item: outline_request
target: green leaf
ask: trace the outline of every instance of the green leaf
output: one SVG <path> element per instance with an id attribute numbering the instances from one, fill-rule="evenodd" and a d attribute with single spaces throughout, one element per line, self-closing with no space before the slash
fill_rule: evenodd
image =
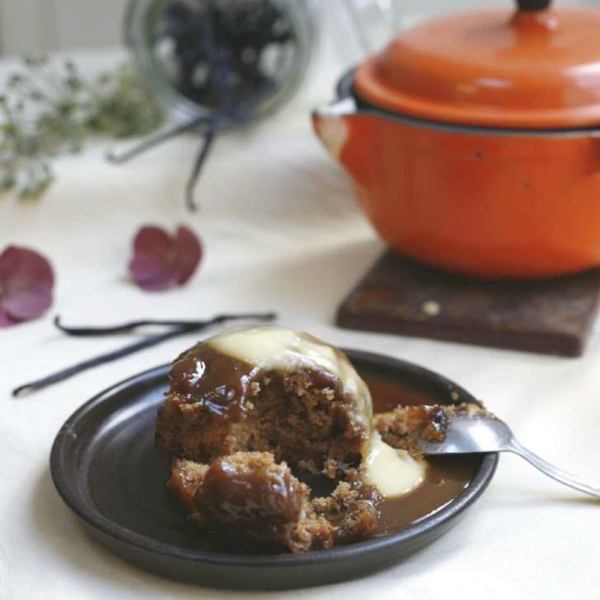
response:
<path id="1" fill-rule="evenodd" d="M 103 73 L 90 84 L 82 78 L 75 63 L 69 59 L 61 63 L 59 75 L 44 68 L 50 62 L 47 56 L 24 56 L 25 71 L 13 73 L 9 78 L 5 94 L 0 97 L 0 190 L 13 189 L 23 198 L 36 198 L 42 195 L 52 183 L 54 178 L 49 160 L 62 152 L 80 152 L 89 135 L 98 134 L 118 138 L 149 134 L 162 124 L 165 117 L 164 112 L 128 65 L 121 65 L 114 69 Z"/>

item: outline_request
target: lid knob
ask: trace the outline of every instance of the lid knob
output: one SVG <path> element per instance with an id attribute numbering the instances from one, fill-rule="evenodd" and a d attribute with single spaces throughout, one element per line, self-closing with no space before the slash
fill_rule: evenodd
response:
<path id="1" fill-rule="evenodd" d="M 551 0 L 517 0 L 518 7 L 520 11 L 525 11 L 530 12 L 547 10 L 551 3 Z"/>

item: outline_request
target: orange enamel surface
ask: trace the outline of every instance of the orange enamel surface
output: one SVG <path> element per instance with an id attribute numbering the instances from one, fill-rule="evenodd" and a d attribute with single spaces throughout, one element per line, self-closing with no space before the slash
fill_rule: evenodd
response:
<path id="1" fill-rule="evenodd" d="M 567 137 L 563 136 L 509 135 L 462 133 L 425 128 L 373 115 L 359 114 L 334 118 L 344 121 L 347 130 L 346 141 L 338 157 L 355 181 L 359 201 L 376 230 L 390 245 L 406 255 L 435 266 L 482 277 L 547 277 L 573 272 L 600 265 L 600 139 L 584 135 Z M 315 128 L 319 131 L 323 117 L 315 116 Z"/>
<path id="2" fill-rule="evenodd" d="M 357 93 L 372 104 L 401 113 L 435 121 L 490 126 L 525 128 L 569 128 L 600 124 L 600 10 L 588 8 L 561 8 L 554 11 L 513 13 L 510 9 L 496 9 L 464 13 L 429 20 L 400 34 L 383 53 L 369 59 L 357 69 L 354 82 Z"/>

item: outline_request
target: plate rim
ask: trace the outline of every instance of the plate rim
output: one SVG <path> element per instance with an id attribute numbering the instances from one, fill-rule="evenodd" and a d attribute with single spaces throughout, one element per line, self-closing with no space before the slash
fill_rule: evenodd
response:
<path id="1" fill-rule="evenodd" d="M 205 565 L 218 565 L 222 567 L 262 568 L 288 566 L 300 567 L 315 563 L 337 563 L 359 554 L 378 552 L 414 539 L 418 540 L 446 522 L 450 522 L 472 505 L 483 493 L 493 478 L 499 459 L 497 452 L 483 454 L 481 466 L 466 488 L 455 498 L 432 514 L 398 532 L 328 549 L 310 551 L 303 553 L 252 554 L 230 553 L 188 549 L 141 534 L 116 523 L 96 510 L 74 490 L 63 466 L 63 459 L 69 455 L 67 449 L 75 425 L 102 403 L 108 401 L 124 389 L 168 373 L 172 363 L 166 363 L 135 374 L 104 389 L 85 402 L 70 415 L 59 430 L 53 442 L 50 454 L 50 473 L 55 488 L 66 505 L 87 525 L 112 538 L 117 542 L 136 547 L 142 551 Z M 443 375 L 409 361 L 374 352 L 345 348 L 340 349 L 352 360 L 363 361 L 394 370 L 409 371 L 459 393 L 461 399 L 475 401 L 473 395 Z"/>

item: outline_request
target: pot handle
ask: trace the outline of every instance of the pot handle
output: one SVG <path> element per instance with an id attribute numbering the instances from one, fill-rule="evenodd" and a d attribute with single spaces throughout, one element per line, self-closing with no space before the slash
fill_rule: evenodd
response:
<path id="1" fill-rule="evenodd" d="M 336 117 L 353 115 L 357 114 L 358 110 L 356 101 L 352 93 L 352 88 L 354 76 L 356 68 L 352 67 L 343 74 L 336 84 L 335 89 L 336 98 L 333 102 L 319 107 L 313 111 L 313 115 L 317 115 L 323 117 Z"/>
<path id="2" fill-rule="evenodd" d="M 352 89 L 353 83 L 356 67 L 352 67 L 344 73 L 338 81 L 335 88 L 336 96 L 339 100 L 340 99 L 352 96 Z"/>
<path id="3" fill-rule="evenodd" d="M 551 0 L 517 0 L 518 7 L 519 11 L 527 12 L 542 11 L 548 9 L 551 3 Z"/>
<path id="4" fill-rule="evenodd" d="M 510 22 L 512 27 L 516 29 L 518 35 L 524 35 L 528 36 L 533 35 L 536 31 L 551 34 L 557 29 L 558 23 L 558 19 L 554 12 L 549 10 L 552 0 L 517 0 L 518 8 Z"/>

